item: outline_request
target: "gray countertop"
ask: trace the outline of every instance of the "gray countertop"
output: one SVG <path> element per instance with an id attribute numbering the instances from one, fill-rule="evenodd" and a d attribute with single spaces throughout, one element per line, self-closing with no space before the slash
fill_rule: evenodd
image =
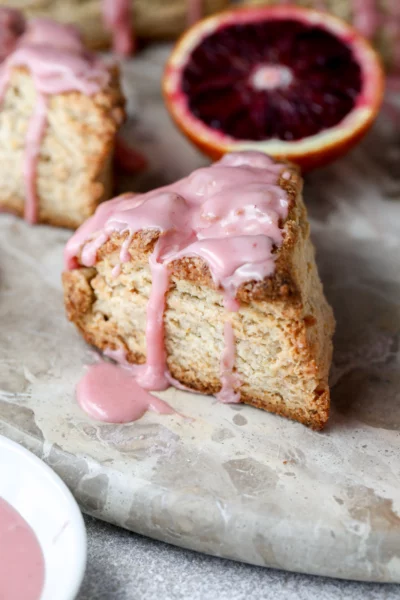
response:
<path id="1" fill-rule="evenodd" d="M 359 583 L 304 575 L 257 567 L 207 556 L 152 540 L 87 517 L 86 522 L 88 534 L 88 562 L 86 575 L 78 600 L 146 600 L 155 598 L 165 600 L 254 600 L 397 600 L 400 596 L 400 585 Z"/>

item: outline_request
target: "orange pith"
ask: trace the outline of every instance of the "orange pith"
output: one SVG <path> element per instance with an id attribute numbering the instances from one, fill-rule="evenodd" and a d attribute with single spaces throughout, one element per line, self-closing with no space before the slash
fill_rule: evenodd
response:
<path id="1" fill-rule="evenodd" d="M 384 87 L 384 75 L 380 60 L 368 41 L 349 25 L 337 18 L 318 11 L 290 6 L 275 6 L 232 9 L 215 15 L 199 22 L 191 28 L 180 38 L 167 62 L 163 82 L 163 93 L 168 110 L 179 128 L 201 151 L 213 159 L 218 159 L 226 152 L 246 149 L 263 151 L 279 159 L 291 160 L 307 170 L 326 164 L 346 153 L 362 138 L 374 122 L 382 102 Z M 311 26 L 316 25 L 334 35 L 351 49 L 354 58 L 360 68 L 362 77 L 362 88 L 353 108 L 340 123 L 317 134 L 293 141 L 285 141 L 275 138 L 256 141 L 233 138 L 212 128 L 192 114 L 188 106 L 187 98 L 182 89 L 182 73 L 192 53 L 202 41 L 216 31 L 232 25 L 265 21 L 287 19 L 294 20 Z"/>

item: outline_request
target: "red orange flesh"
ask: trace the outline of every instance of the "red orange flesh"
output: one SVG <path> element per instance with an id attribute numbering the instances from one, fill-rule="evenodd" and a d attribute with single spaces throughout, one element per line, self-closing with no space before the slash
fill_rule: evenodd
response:
<path id="1" fill-rule="evenodd" d="M 222 12 L 199 22 L 187 31 L 177 43 L 167 63 L 163 81 L 163 92 L 168 110 L 178 126 L 189 139 L 201 150 L 212 159 L 218 159 L 226 152 L 246 149 L 263 151 L 279 159 L 291 160 L 307 170 L 326 164 L 344 154 L 362 138 L 375 120 L 382 102 L 384 87 L 384 75 L 380 60 L 368 41 L 349 25 L 337 18 L 318 11 L 284 5 L 256 8 L 243 8 Z M 353 61 L 358 65 L 361 83 L 349 112 L 335 125 L 322 130 L 316 134 L 289 141 L 273 137 L 265 139 L 239 139 L 211 126 L 194 115 L 190 107 L 190 99 L 183 89 L 183 74 L 194 52 L 205 42 L 211 45 L 214 34 L 231 28 L 271 21 L 278 24 L 289 20 L 314 28 L 322 29 L 339 40 L 346 48 L 350 49 Z M 286 78 L 288 86 L 290 82 L 284 67 L 279 74 L 269 68 L 259 69 L 253 78 L 257 84 L 274 86 L 278 77 Z M 204 81 L 205 88 L 208 81 Z"/>

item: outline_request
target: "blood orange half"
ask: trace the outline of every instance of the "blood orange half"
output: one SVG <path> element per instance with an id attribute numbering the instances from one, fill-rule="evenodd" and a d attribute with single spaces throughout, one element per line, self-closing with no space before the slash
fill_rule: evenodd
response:
<path id="1" fill-rule="evenodd" d="M 349 150 L 367 131 L 376 117 L 382 101 L 384 86 L 384 76 L 379 58 L 369 43 L 349 25 L 337 18 L 318 11 L 291 6 L 233 9 L 202 20 L 187 31 L 176 45 L 167 63 L 163 83 L 163 92 L 168 109 L 179 127 L 204 153 L 215 159 L 229 151 L 249 149 L 263 151 L 277 158 L 292 160 L 307 170 L 325 164 Z"/>

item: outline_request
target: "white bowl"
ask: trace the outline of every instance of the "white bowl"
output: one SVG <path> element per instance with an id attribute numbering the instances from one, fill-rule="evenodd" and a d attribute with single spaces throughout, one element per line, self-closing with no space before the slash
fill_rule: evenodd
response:
<path id="1" fill-rule="evenodd" d="M 40 600 L 73 600 L 78 592 L 84 575 L 86 563 L 86 533 L 82 515 L 76 502 L 67 487 L 53 470 L 33 454 L 18 444 L 0 436 L 0 496 L 15 508 L 33 529 L 37 537 L 43 552 L 45 564 L 45 583 Z"/>

